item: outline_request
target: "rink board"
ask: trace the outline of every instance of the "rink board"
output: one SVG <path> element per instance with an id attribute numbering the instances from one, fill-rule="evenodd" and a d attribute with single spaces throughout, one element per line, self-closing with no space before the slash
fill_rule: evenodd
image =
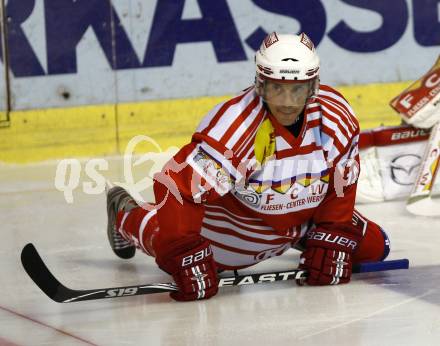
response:
<path id="1" fill-rule="evenodd" d="M 164 150 L 172 146 L 180 147 L 189 141 L 194 130 L 201 119 L 213 106 L 231 96 L 224 96 L 152 101 L 137 103 L 124 103 L 116 105 L 103 105 L 31 110 L 25 111 L 15 111 L 10 114 L 11 127 L 1 129 L 0 154 L 0 163 L 24 163 L 71 157 L 92 157 L 122 154 L 129 140 L 138 135 L 148 135 Z M 400 123 L 400 119 L 388 104 L 389 100 L 407 87 L 410 82 L 375 84 L 336 87 L 349 100 L 357 115 L 363 129 L 384 125 L 394 125 Z M 139 147 L 139 152 L 144 152 L 152 149 Z"/>

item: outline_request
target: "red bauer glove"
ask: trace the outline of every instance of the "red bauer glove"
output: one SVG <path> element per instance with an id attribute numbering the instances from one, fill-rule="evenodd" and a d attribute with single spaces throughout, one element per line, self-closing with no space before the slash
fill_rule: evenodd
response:
<path id="1" fill-rule="evenodd" d="M 336 227 L 332 227 L 328 229 L 319 227 L 307 233 L 306 249 L 301 255 L 299 268 L 304 269 L 309 271 L 309 275 L 304 282 L 310 285 L 334 285 L 349 282 L 352 274 L 352 255 L 362 238 L 362 234 L 352 226 L 343 224 Z"/>
<path id="2" fill-rule="evenodd" d="M 155 259 L 160 268 L 172 275 L 174 280 L 180 290 L 169 294 L 176 301 L 189 301 L 201 299 L 207 299 L 218 293 L 218 281 L 216 264 L 214 260 L 211 248 L 208 242 L 198 237 L 173 244 L 172 250 L 168 252 L 165 256 Z"/>

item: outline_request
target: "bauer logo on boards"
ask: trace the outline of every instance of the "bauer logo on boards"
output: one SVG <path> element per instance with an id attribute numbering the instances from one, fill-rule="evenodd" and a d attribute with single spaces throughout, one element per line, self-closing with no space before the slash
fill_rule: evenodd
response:
<path id="1" fill-rule="evenodd" d="M 403 132 L 396 132 L 392 133 L 391 140 L 392 141 L 396 141 L 408 139 L 412 139 L 427 135 L 427 131 L 422 129 L 410 129 L 412 130 L 407 130 Z"/>

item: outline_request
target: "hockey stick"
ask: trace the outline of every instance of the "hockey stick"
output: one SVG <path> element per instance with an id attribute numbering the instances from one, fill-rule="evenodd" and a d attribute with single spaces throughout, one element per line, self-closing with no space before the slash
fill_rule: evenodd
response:
<path id="1" fill-rule="evenodd" d="M 437 123 L 432 129 L 419 171 L 417 178 L 410 196 L 407 201 L 406 208 L 412 214 L 424 216 L 440 216 L 440 203 L 437 203 L 432 200 L 431 195 L 439 167 L 440 153 L 440 123 Z"/>
<path id="2" fill-rule="evenodd" d="M 173 283 L 165 283 L 138 285 L 86 290 L 76 290 L 68 288 L 59 282 L 51 273 L 41 258 L 33 244 L 29 243 L 23 249 L 21 255 L 21 261 L 25 270 L 38 287 L 50 298 L 56 302 L 63 303 L 110 298 L 176 291 L 178 287 Z M 219 280 L 219 287 L 232 286 L 237 286 L 260 283 L 291 280 L 305 278 L 307 277 L 307 272 L 303 270 L 296 269 L 288 271 L 272 272 L 244 275 L 239 275 L 228 277 L 221 277 Z M 408 269 L 410 262 L 406 259 L 399 259 L 401 260 L 365 263 L 353 267 L 353 272 L 359 273 L 398 269 Z"/>

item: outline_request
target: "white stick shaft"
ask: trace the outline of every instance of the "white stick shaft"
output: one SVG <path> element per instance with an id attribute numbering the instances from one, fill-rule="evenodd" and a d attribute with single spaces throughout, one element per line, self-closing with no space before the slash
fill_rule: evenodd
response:
<path id="1" fill-rule="evenodd" d="M 431 194 L 432 190 L 439 167 L 440 151 L 440 122 L 432 128 L 430 136 L 419 171 L 419 173 L 409 199 L 426 196 Z"/>
<path id="2" fill-rule="evenodd" d="M 430 136 L 419 171 L 419 173 L 410 196 L 407 201 L 406 209 L 412 214 L 426 216 L 436 216 L 440 215 L 440 203 L 435 203 L 431 198 L 432 191 L 439 168 L 440 158 L 440 123 L 438 123 L 432 128 Z"/>

